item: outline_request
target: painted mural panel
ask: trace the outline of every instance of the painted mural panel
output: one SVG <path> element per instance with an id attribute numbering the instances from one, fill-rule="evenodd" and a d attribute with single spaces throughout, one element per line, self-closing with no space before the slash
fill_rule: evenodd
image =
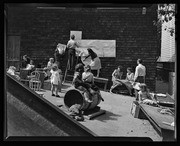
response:
<path id="1" fill-rule="evenodd" d="M 91 48 L 94 52 L 96 52 L 99 57 L 116 57 L 116 41 L 114 40 L 79 40 L 78 43 L 80 46 L 81 47 L 77 48 L 77 50 L 82 51 L 85 53 L 83 54 L 88 54 L 87 52 L 87 48 Z"/>
<path id="2" fill-rule="evenodd" d="M 75 36 L 75 40 L 81 40 L 82 38 L 82 31 L 70 31 L 70 36 L 73 35 Z"/>

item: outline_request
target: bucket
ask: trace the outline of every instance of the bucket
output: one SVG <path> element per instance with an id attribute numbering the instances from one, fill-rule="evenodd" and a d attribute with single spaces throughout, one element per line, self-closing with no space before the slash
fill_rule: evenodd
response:
<path id="1" fill-rule="evenodd" d="M 80 104 L 81 106 L 81 108 L 79 109 L 86 111 L 84 110 L 89 110 L 95 108 L 101 101 L 101 96 L 100 91 L 97 91 L 92 98 L 92 102 L 91 103 L 87 102 L 85 98 L 87 95 L 88 94 L 87 91 L 83 91 L 76 89 L 72 89 L 68 91 L 67 91 L 64 97 L 64 103 L 69 109 L 72 105 L 76 104 Z"/>

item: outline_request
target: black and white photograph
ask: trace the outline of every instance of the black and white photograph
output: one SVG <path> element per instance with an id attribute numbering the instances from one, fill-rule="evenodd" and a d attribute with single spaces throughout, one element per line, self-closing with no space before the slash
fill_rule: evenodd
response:
<path id="1" fill-rule="evenodd" d="M 44 141 L 50 140 L 61 141 L 113 141 L 166 142 L 177 142 L 177 91 L 176 87 L 177 81 L 177 61 L 176 63 L 177 45 L 176 25 L 177 4 L 173 3 L 156 3 L 148 4 L 134 3 L 132 4 L 116 3 L 19 3 L 4 3 L 4 57 L 5 63 L 4 70 L 5 86 L 4 103 L 4 141 L 31 141 L 35 140 Z"/>

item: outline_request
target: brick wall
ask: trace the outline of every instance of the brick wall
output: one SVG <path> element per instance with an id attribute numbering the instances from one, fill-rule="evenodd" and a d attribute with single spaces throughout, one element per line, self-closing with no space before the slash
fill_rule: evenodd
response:
<path id="1" fill-rule="evenodd" d="M 122 65 L 124 74 L 123 76 L 125 79 L 126 69 L 128 66 L 136 68 L 136 60 L 139 58 L 143 59 L 145 65 L 147 69 L 146 83 L 150 87 L 151 91 L 155 89 L 156 60 L 157 54 L 158 43 L 157 42 L 157 33 L 156 28 L 153 24 L 153 20 L 157 19 L 156 9 L 156 5 L 152 5 L 151 7 L 147 8 L 147 13 L 144 15 L 142 15 L 142 8 L 117 9 L 113 10 L 109 9 L 106 10 L 93 8 L 81 8 L 51 9 L 40 9 L 28 7 L 13 7 L 8 9 L 8 33 L 13 35 L 14 34 L 19 34 L 21 37 L 21 46 L 20 50 L 21 55 L 27 54 L 37 62 L 42 62 L 46 63 L 51 56 L 52 58 L 56 46 L 58 42 L 66 44 L 69 39 L 70 31 L 73 30 L 82 31 L 82 39 L 97 39 L 116 40 L 116 58 L 101 58 L 102 65 L 102 69 L 101 76 L 107 78 L 111 79 L 111 75 L 113 71 L 118 65 Z M 66 65 L 64 60 L 62 64 L 62 70 L 64 71 Z M 110 81 L 107 87 L 110 87 L 112 83 Z"/>

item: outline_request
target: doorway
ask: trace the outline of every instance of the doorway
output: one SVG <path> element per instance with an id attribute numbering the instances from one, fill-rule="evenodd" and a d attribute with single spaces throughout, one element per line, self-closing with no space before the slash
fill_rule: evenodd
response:
<path id="1" fill-rule="evenodd" d="M 6 68 L 8 68 L 10 66 L 15 66 L 17 69 L 18 71 L 20 67 L 20 36 L 9 35 L 7 38 L 7 43 L 6 58 Z"/>

